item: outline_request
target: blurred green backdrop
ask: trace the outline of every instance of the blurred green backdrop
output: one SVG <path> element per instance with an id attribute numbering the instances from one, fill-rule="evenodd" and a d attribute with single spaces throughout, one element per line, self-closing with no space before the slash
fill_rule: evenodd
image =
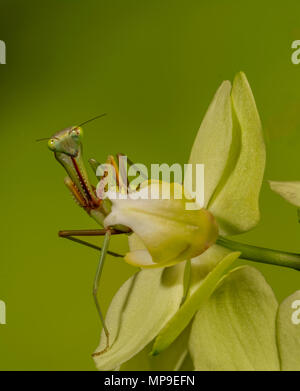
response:
<path id="1" fill-rule="evenodd" d="M 145 164 L 187 162 L 192 143 L 211 98 L 223 79 L 232 79 L 237 70 L 245 71 L 253 90 L 266 132 L 268 153 L 266 179 L 283 180 L 300 180 L 300 114 L 300 67 L 291 63 L 291 42 L 300 38 L 300 1 L 217 0 L 211 1 L 147 0 L 0 0 L 0 38 L 7 44 L 7 65 L 0 65 L 1 139 L 1 229 L 0 298 L 7 304 L 7 325 L 0 325 L 0 370 L 94 370 L 91 352 L 97 347 L 99 336 L 99 322 L 92 298 L 91 291 L 97 260 L 97 252 L 57 238 L 58 229 L 92 228 L 96 225 L 75 205 L 63 184 L 64 173 L 47 149 L 46 143 L 36 143 L 35 139 L 49 136 L 64 127 L 76 124 L 105 111 L 110 115 L 85 127 L 85 155 L 103 161 L 109 153 L 124 152 L 134 160 Z M 261 200 L 262 218 L 258 228 L 240 238 L 246 242 L 287 250 L 300 251 L 300 227 L 297 223 L 295 209 L 270 191 L 264 183 Z M 274 289 L 279 301 L 300 287 L 300 273 L 282 268 L 258 265 Z M 105 309 L 120 284 L 135 270 L 123 262 L 109 257 L 104 271 L 103 300 Z M 112 248 L 121 252 L 127 248 L 124 239 L 113 238 Z"/>

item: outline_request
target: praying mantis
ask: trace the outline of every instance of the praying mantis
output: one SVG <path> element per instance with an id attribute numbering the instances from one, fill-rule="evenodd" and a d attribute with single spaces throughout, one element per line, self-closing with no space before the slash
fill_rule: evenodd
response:
<path id="1" fill-rule="evenodd" d="M 105 206 L 103 200 L 99 199 L 96 194 L 95 187 L 90 183 L 83 159 L 82 154 L 82 147 L 83 131 L 82 126 L 106 114 L 102 114 L 79 125 L 66 128 L 54 134 L 48 141 L 48 147 L 53 152 L 56 159 L 63 167 L 67 173 L 64 182 L 77 204 L 85 210 L 98 224 L 103 227 L 103 221 L 105 217 Z M 109 332 L 106 326 L 98 298 L 99 287 L 106 254 L 109 254 L 115 257 L 123 257 L 122 255 L 108 250 L 111 235 L 127 234 L 132 231 L 126 227 L 119 226 L 104 229 L 80 230 L 69 230 L 59 231 L 59 236 L 95 249 L 100 251 L 100 255 L 93 286 L 93 295 L 95 303 L 106 338 L 106 346 L 104 350 L 93 354 L 94 355 L 100 355 L 109 349 Z M 104 236 L 104 239 L 102 248 L 75 237 Z M 116 178 L 118 184 L 120 181 L 120 177 L 118 164 L 113 156 L 109 155 L 106 161 L 114 166 L 117 178 Z M 95 173 L 98 165 L 97 160 L 91 159 L 89 161 L 92 168 Z"/>

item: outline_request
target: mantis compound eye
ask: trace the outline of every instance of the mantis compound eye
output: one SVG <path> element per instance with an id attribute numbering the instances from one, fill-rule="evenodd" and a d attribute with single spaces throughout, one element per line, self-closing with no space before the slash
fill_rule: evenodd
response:
<path id="1" fill-rule="evenodd" d="M 48 142 L 48 147 L 51 151 L 55 151 L 56 149 L 56 143 L 55 139 L 51 138 Z"/>
<path id="2" fill-rule="evenodd" d="M 83 137 L 83 131 L 81 127 L 76 127 L 71 130 L 70 135 L 71 137 L 76 139 L 79 138 L 79 139 Z"/>

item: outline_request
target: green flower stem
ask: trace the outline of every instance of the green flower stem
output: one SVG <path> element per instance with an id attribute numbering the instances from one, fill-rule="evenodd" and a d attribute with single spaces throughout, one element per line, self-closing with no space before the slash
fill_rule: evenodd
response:
<path id="1" fill-rule="evenodd" d="M 217 241 L 217 245 L 218 244 L 227 248 L 231 250 L 241 252 L 241 258 L 246 259 L 252 261 L 280 266 L 292 268 L 300 271 L 300 254 L 293 253 L 289 252 L 279 251 L 261 247 L 258 247 L 233 241 L 220 236 Z"/>

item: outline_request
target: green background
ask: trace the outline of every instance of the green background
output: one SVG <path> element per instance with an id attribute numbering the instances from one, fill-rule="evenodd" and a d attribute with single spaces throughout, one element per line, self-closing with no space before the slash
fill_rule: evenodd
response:
<path id="1" fill-rule="evenodd" d="M 110 115 L 85 127 L 85 157 L 95 157 L 103 162 L 109 153 L 124 152 L 135 161 L 145 163 L 186 163 L 192 143 L 212 96 L 223 79 L 232 79 L 237 71 L 243 70 L 250 81 L 266 132 L 268 159 L 265 179 L 284 180 L 300 180 L 299 146 L 300 142 L 300 67 L 291 63 L 291 42 L 300 38 L 300 1 L 232 1 L 96 0 L 0 0 L 0 38 L 7 44 L 7 65 L 0 65 L 1 193 L 1 229 L 0 298 L 7 304 L 7 325 L 0 325 L 0 370 L 94 370 L 91 354 L 98 344 L 100 327 L 91 292 L 97 260 L 96 252 L 56 237 L 58 229 L 96 228 L 95 223 L 75 205 L 63 183 L 64 172 L 47 149 L 46 143 L 36 143 L 35 139 L 48 136 L 65 127 L 77 124 L 104 111 Z M 295 208 L 270 191 L 265 182 L 261 200 L 262 221 L 253 231 L 241 236 L 242 241 L 291 251 L 300 251 L 300 227 L 297 223 Z M 259 265 L 280 300 L 300 288 L 300 273 L 283 268 Z M 109 257 L 104 270 L 103 301 L 105 309 L 120 285 L 134 270 L 122 261 Z M 111 249 L 124 252 L 127 248 L 125 239 L 113 238 Z"/>

